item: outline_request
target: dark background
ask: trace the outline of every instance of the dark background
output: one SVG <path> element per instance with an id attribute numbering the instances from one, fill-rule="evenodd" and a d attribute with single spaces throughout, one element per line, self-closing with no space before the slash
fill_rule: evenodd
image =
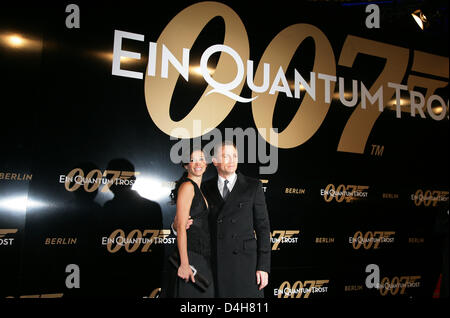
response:
<path id="1" fill-rule="evenodd" d="M 2 4 L 0 12 L 0 33 L 15 32 L 40 43 L 37 49 L 12 49 L 5 45 L 0 46 L 1 95 L 0 172 L 32 174 L 32 181 L 0 180 L 0 229 L 18 229 L 11 246 L 0 246 L 0 297 L 62 293 L 64 297 L 147 297 L 164 282 L 162 262 L 175 245 L 152 246 L 152 252 L 125 252 L 110 253 L 98 242 L 120 227 L 127 234 L 136 229 L 169 229 L 176 208 L 169 203 L 170 188 L 163 185 L 179 179 L 183 169 L 170 161 L 169 150 L 174 142 L 156 127 L 147 112 L 144 96 L 144 81 L 111 75 L 111 61 L 100 54 L 113 52 L 114 29 L 146 35 L 144 42 L 124 41 L 125 48 L 142 54 L 143 60 L 126 69 L 145 72 L 148 41 L 156 41 L 171 18 L 195 1 L 178 1 L 156 6 L 147 1 L 99 2 L 78 1 L 82 18 L 80 29 L 68 29 L 65 24 L 67 3 L 42 4 L 30 3 Z M 407 112 L 397 119 L 394 111 L 384 110 L 373 127 L 363 154 L 337 152 L 337 146 L 344 127 L 354 108 L 347 108 L 334 99 L 330 109 L 318 131 L 305 143 L 295 148 L 278 150 L 279 168 L 274 175 L 259 175 L 259 163 L 241 163 L 238 170 L 249 176 L 266 180 L 266 197 L 272 230 L 299 230 L 297 244 L 279 244 L 279 250 L 272 251 L 272 269 L 265 297 L 274 298 L 273 291 L 286 281 L 329 280 L 327 293 L 310 294 L 310 298 L 351 297 L 380 297 L 379 292 L 365 288 L 365 269 L 368 264 L 378 264 L 382 277 L 421 276 L 419 288 L 407 288 L 404 294 L 395 297 L 431 298 L 442 269 L 441 248 L 449 239 L 439 225 L 448 223 L 448 117 L 441 121 L 411 117 Z M 271 40 L 284 28 L 297 23 L 311 24 L 319 28 L 330 41 L 336 60 L 348 34 L 410 49 L 410 57 L 417 50 L 448 57 L 448 3 L 436 1 L 430 27 L 423 31 L 418 28 L 409 13 L 417 7 L 427 5 L 425 1 L 387 1 L 379 4 L 381 11 L 381 29 L 367 29 L 365 25 L 365 4 L 348 1 L 274 1 L 270 2 L 220 1 L 232 7 L 244 23 L 250 43 L 250 58 L 257 63 Z M 141 196 L 132 196 L 128 190 L 115 195 L 124 199 L 113 206 L 104 204 L 115 196 L 110 192 L 67 191 L 58 179 L 75 168 L 82 168 L 85 175 L 94 168 L 103 172 L 115 158 L 116 170 L 141 172 L 135 180 L 154 180 Z M 174 120 L 184 118 L 206 87 L 206 83 L 179 79 L 172 99 L 171 115 Z M 367 198 L 350 203 L 326 202 L 319 192 L 328 185 L 369 185 Z M 384 63 L 368 56 L 359 56 L 351 70 L 338 65 L 335 74 L 373 83 Z M 353 249 L 347 240 L 358 231 L 395 231 L 394 243 L 380 245 L 379 249 Z M 223 41 L 225 31 L 222 19 L 216 17 L 202 31 L 191 50 L 191 61 L 198 59 L 205 48 Z M 238 103 L 218 127 L 222 132 L 227 127 L 254 127 L 251 105 Z M 285 129 L 300 105 L 299 100 L 278 96 L 273 126 Z M 300 71 L 311 70 L 314 60 L 314 43 L 308 38 L 299 47 L 286 74 L 291 74 L 294 67 Z M 428 207 L 415 205 L 410 196 L 419 189 L 447 191 L 446 200 Z M 65 284 L 67 264 L 78 264 L 81 272 L 81 289 L 68 289 Z M 45 239 L 53 237 L 77 237 L 77 243 L 72 245 L 45 245 Z M 371 155 L 371 145 L 384 145 L 383 156 Z M 328 244 L 315 244 L 315 237 L 333 237 L 335 242 Z M 285 188 L 303 188 L 305 194 L 286 194 Z M 345 292 L 347 285 L 362 285 L 362 291 Z M 435 92 L 448 101 L 448 86 Z M 382 193 L 398 193 L 398 199 L 383 199 Z M 423 238 L 423 243 L 409 244 L 408 238 Z M 240 96 L 250 96 L 252 91 L 245 85 Z M 161 226 L 149 213 L 162 214 Z M 205 179 L 213 175 L 215 167 L 209 166 Z M 410 72 L 410 60 L 403 84 Z"/>

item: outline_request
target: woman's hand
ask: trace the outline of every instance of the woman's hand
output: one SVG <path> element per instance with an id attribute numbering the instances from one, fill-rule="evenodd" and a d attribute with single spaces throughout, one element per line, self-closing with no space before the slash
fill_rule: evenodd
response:
<path id="1" fill-rule="evenodd" d="M 185 280 L 185 282 L 188 282 L 190 278 L 192 282 L 195 283 L 194 275 L 191 268 L 188 264 L 181 264 L 178 269 L 178 273 L 177 273 L 179 277 Z"/>

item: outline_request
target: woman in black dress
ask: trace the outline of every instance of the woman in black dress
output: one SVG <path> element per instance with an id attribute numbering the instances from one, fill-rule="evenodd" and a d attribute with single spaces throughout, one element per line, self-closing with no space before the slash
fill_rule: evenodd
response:
<path id="1" fill-rule="evenodd" d="M 184 165 L 186 172 L 183 178 L 178 182 L 176 187 L 173 192 L 172 198 L 176 201 L 176 214 L 174 222 L 174 226 L 177 233 L 177 253 L 171 256 L 171 262 L 175 271 L 172 275 L 171 291 L 172 297 L 183 298 L 207 298 L 214 297 L 214 288 L 210 257 L 210 237 L 208 219 L 208 215 L 209 211 L 206 199 L 200 189 L 203 174 L 207 166 L 204 154 L 201 150 L 194 150 L 190 156 L 190 162 Z M 186 228 L 189 218 L 193 219 L 193 223 L 186 231 Z"/>

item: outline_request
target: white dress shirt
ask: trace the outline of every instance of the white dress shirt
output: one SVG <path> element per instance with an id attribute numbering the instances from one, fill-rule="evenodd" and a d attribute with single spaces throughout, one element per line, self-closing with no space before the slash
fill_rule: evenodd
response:
<path id="1" fill-rule="evenodd" d="M 229 180 L 228 187 L 229 191 L 231 192 L 236 182 L 237 178 L 237 174 L 235 173 L 227 177 L 228 182 Z M 225 178 L 218 176 L 218 182 L 217 184 L 219 192 L 223 197 L 223 194 L 224 184 Z"/>

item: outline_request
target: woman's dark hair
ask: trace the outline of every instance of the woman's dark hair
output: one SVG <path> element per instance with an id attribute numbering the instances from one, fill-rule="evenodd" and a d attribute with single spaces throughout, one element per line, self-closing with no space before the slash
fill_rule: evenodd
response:
<path id="1" fill-rule="evenodd" d="M 175 185 L 174 189 L 172 189 L 170 194 L 171 202 L 169 202 L 173 205 L 175 205 L 176 204 L 178 192 L 179 188 L 184 181 L 186 181 L 188 174 L 188 173 L 186 170 L 181 177 L 176 181 L 175 180 Z"/>
<path id="2" fill-rule="evenodd" d="M 176 204 L 179 187 L 180 187 L 182 183 L 186 181 L 188 175 L 188 171 L 184 171 L 181 177 L 176 181 L 175 180 L 175 185 L 174 189 L 171 190 L 170 196 L 171 200 L 170 204 L 174 205 Z M 190 157 L 194 151 L 204 151 L 199 147 L 191 147 L 190 150 L 189 154 L 189 158 L 184 159 L 181 163 L 181 165 L 185 170 L 185 166 L 189 164 L 190 160 Z"/>

